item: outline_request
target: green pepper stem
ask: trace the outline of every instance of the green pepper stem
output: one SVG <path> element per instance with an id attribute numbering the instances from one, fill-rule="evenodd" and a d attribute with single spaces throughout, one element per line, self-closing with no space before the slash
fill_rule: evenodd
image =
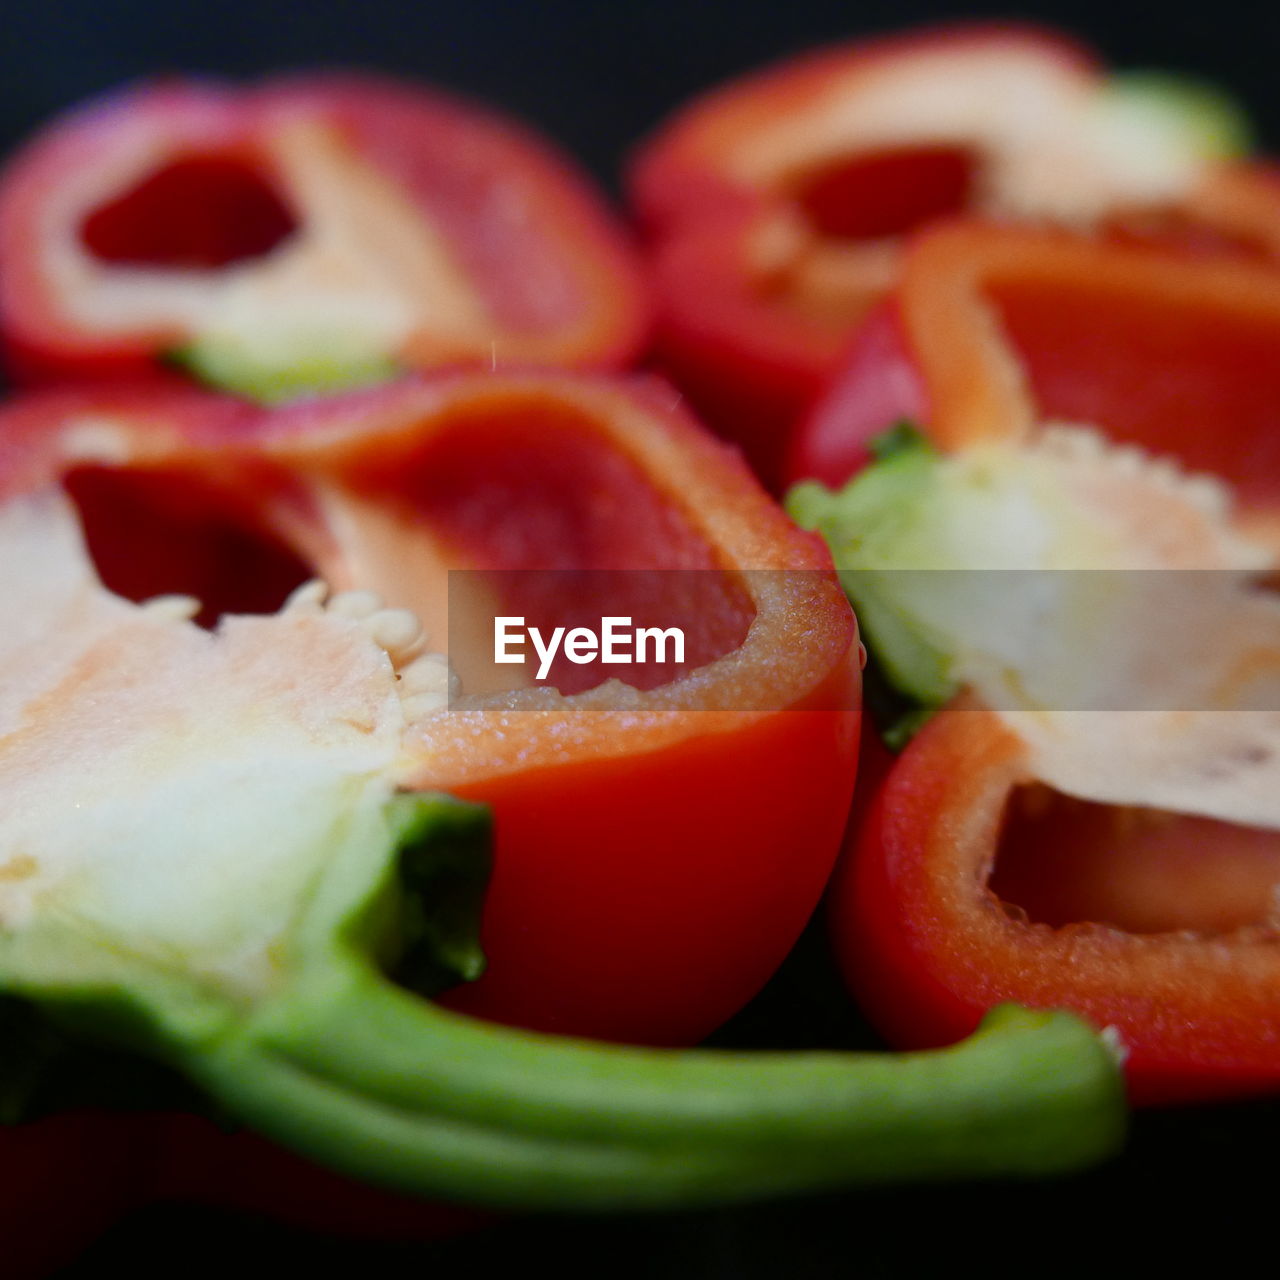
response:
<path id="1" fill-rule="evenodd" d="M 248 1123 L 323 1162 L 397 1189 L 513 1207 L 600 1208 L 709 1204 L 869 1182 L 979 1175 L 1051 1173 L 1094 1162 L 1118 1148 L 1123 1132 L 1123 1092 L 1115 1057 L 1096 1033 L 1071 1015 L 1006 1007 L 994 1011 L 971 1038 L 949 1049 L 910 1054 L 748 1053 L 639 1049 L 545 1036 L 470 1020 L 414 998 L 370 968 L 355 967 L 278 1003 L 265 1018 L 187 1064 L 193 1075 Z"/>

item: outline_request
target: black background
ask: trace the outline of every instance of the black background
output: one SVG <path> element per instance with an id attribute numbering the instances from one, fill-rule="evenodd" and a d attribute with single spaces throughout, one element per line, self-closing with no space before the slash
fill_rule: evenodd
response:
<path id="1" fill-rule="evenodd" d="M 87 3 L 5 4 L 0 42 L 0 142 L 6 149 L 54 111 L 125 80 L 168 70 L 249 76 L 285 67 L 354 64 L 419 77 L 490 102 L 539 126 L 612 184 L 625 151 L 686 97 L 714 81 L 820 42 L 933 21 L 983 17 L 1030 19 L 1066 27 L 1122 66 L 1160 66 L 1219 80 L 1235 90 L 1256 119 L 1264 145 L 1280 143 L 1280 96 L 1276 92 L 1280 7 L 1221 2 L 1184 7 L 1051 3 L 982 10 L 966 5 L 809 0 L 651 0 L 647 3 L 487 0 L 407 4 L 336 2 Z M 637 1218 L 514 1219 L 465 1238 L 424 1245 L 334 1241 L 206 1208 L 152 1208 L 124 1220 L 64 1274 L 84 1279 L 114 1264 L 133 1277 L 312 1275 L 522 1275 L 542 1266 L 560 1277 L 694 1276 L 698 1277 L 1111 1276 L 1274 1268 L 1275 1141 L 1280 1132 L 1280 1108 L 1254 1105 L 1139 1116 L 1125 1160 L 1094 1173 L 1057 1183 L 874 1191 L 743 1210 Z M 832 977 L 817 926 L 765 994 L 719 1038 L 738 1045 L 874 1044 Z"/>
<path id="2" fill-rule="evenodd" d="M 1065 27 L 1096 45 L 1109 60 L 1125 66 L 1159 66 L 1214 78 L 1232 86 L 1261 123 L 1263 139 L 1280 140 L 1280 103 L 1275 92 L 1280 35 L 1280 6 L 1234 0 L 1168 5 L 1044 2 L 1005 7 L 911 0 L 617 0 L 425 0 L 421 3 L 349 0 L 216 0 L 198 6 L 153 0 L 95 3 L 90 0 L 54 0 L 44 4 L 4 3 L 0 53 L 4 106 L 0 140 L 6 147 L 60 107 L 128 79 L 172 70 L 249 76 L 286 67 L 354 64 L 420 77 L 488 101 L 542 127 L 605 178 L 613 174 L 624 151 L 686 97 L 720 79 L 824 41 L 932 22 L 979 18 L 1026 19 Z"/>

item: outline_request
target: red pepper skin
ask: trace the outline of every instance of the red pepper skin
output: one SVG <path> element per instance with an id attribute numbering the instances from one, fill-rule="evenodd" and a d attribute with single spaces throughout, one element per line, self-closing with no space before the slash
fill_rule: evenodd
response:
<path id="1" fill-rule="evenodd" d="M 862 103 L 877 85 L 918 72 L 922 59 L 936 58 L 935 85 L 953 73 L 971 82 L 973 54 L 993 58 L 1078 92 L 1094 93 L 1107 82 L 1095 57 L 1061 35 L 1027 26 L 978 26 L 933 30 L 825 50 L 788 61 L 709 92 L 680 111 L 638 152 L 629 175 L 632 200 L 650 237 L 659 312 L 657 347 L 660 359 L 710 423 L 741 446 L 770 485 L 786 478 L 787 434 L 841 367 L 857 328 L 897 283 L 901 245 L 918 231 L 978 209 L 984 184 L 973 179 L 996 142 L 980 133 L 956 141 L 948 120 L 920 123 L 894 147 L 875 149 L 839 112 Z M 1216 160 L 1175 205 L 1150 210 L 1119 207 L 1098 225 L 1101 234 L 1131 243 L 1156 243 L 1199 254 L 1226 253 L 1273 259 L 1280 255 L 1280 191 L 1271 172 L 1261 166 Z"/>
<path id="2" fill-rule="evenodd" d="M 831 868 L 817 852 L 838 843 L 854 774 L 836 770 L 857 752 L 845 726 L 826 709 L 792 711 L 739 735 L 732 747 L 697 740 L 661 757 L 586 764 L 570 779 L 530 773 L 459 791 L 464 797 L 485 799 L 498 815 L 495 873 L 486 907 L 484 942 L 491 968 L 479 981 L 450 993 L 443 1002 L 477 1015 L 535 1025 L 539 1029 L 662 1045 L 691 1044 L 711 1030 L 706 1010 L 740 1007 L 744 990 L 758 990 L 776 967 L 821 893 Z M 546 806 L 548 784 L 570 801 L 579 823 L 569 832 Z M 668 945 L 658 939 L 676 938 L 685 963 L 682 978 L 652 952 Z M 531 947 L 520 931 L 528 925 L 531 894 L 547 905 L 539 911 L 540 946 Z M 788 875 L 778 875 L 777 850 L 803 850 Z M 784 784 L 791 789 L 786 805 L 750 803 L 748 796 L 772 796 Z M 530 853 L 557 844 L 557 862 L 541 867 Z M 646 984 L 637 979 L 638 957 L 650 956 L 654 973 Z M 705 799 L 729 787 L 737 804 L 708 804 Z M 570 983 L 563 978 L 586 955 L 593 959 Z M 612 900 L 629 904 L 624 915 L 600 910 Z M 682 992 L 696 973 L 697 999 Z M 607 830 L 609 857 L 598 855 Z M 652 804 L 655 793 L 671 803 Z"/>
<path id="3" fill-rule="evenodd" d="M 790 483 L 812 478 L 835 490 L 873 460 L 869 445 L 879 435 L 904 421 L 923 428 L 931 420 L 928 393 L 918 362 L 913 359 L 902 330 L 898 309 L 891 299 L 877 306 L 859 329 L 841 369 L 797 429 L 791 441 L 786 471 Z"/>
<path id="4" fill-rule="evenodd" d="M 1029 781 L 1021 744 L 990 712 L 957 708 L 935 716 L 899 757 L 832 888 L 831 921 L 839 962 L 858 998 L 892 1043 L 905 1047 L 942 1044 L 969 1029 L 989 1006 L 1010 998 L 1033 1006 L 1071 1008 L 1102 1026 L 1115 1027 L 1127 1051 L 1126 1070 L 1131 1096 L 1138 1104 L 1206 1100 L 1273 1092 L 1280 1083 L 1280 1010 L 1274 942 L 1262 929 L 1226 937 L 1174 931 L 1138 933 L 1098 924 L 1068 924 L 1054 928 L 1005 907 L 990 886 L 1002 819 L 1013 788 Z"/>
<path id="5" fill-rule="evenodd" d="M 352 167 L 420 222 L 418 233 L 434 240 L 487 322 L 462 332 L 451 320 L 420 323 L 386 355 L 404 367 L 545 365 L 604 369 L 626 366 L 646 340 L 649 316 L 647 293 L 625 233 L 583 175 L 547 142 L 510 120 L 445 94 L 370 76 L 317 74 L 279 78 L 244 88 L 170 80 L 129 87 L 69 112 L 33 138 L 0 175 L 0 308 L 9 369 L 20 382 L 176 376 L 158 361 L 199 336 L 190 322 L 172 315 L 108 329 L 84 320 L 85 279 L 106 269 L 117 285 L 149 264 L 168 287 L 185 272 L 212 282 L 232 267 L 242 275 L 288 250 L 334 202 L 334 188 L 306 190 L 304 179 L 286 171 L 281 139 L 307 131 L 338 148 L 336 165 Z M 382 269 L 392 277 L 405 270 L 399 249 L 382 252 Z"/>
<path id="6" fill-rule="evenodd" d="M 1023 440 L 1044 420 L 1094 425 L 1111 438 L 1177 457 L 1191 470 L 1214 473 L 1231 482 L 1257 532 L 1267 534 L 1280 501 L 1280 279 L 1271 265 L 1234 256 L 1195 257 L 1161 248 L 1101 243 L 1059 233 L 1005 228 L 975 222 L 954 224 L 920 236 L 905 257 L 901 282 L 890 304 L 873 316 L 853 349 L 851 361 L 796 435 L 789 471 L 794 479 L 814 476 L 838 486 L 865 461 L 867 441 L 900 419 L 911 419 L 944 451 L 982 440 Z"/>

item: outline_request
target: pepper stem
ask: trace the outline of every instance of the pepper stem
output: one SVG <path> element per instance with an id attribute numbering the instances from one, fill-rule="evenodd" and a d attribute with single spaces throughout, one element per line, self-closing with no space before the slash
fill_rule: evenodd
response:
<path id="1" fill-rule="evenodd" d="M 545 1036 L 472 1020 L 418 1000 L 366 965 L 352 962 L 278 1002 L 211 1053 L 207 1046 L 188 1069 L 232 1111 L 266 1134 L 355 1176 L 406 1191 L 520 1208 L 602 1209 L 703 1205 L 872 1182 L 985 1175 L 1052 1173 L 1092 1163 L 1118 1149 L 1123 1133 L 1123 1091 L 1115 1056 L 1096 1033 L 1072 1015 L 1006 1006 L 992 1012 L 973 1036 L 952 1048 L 911 1054 L 759 1053 L 641 1049 Z"/>

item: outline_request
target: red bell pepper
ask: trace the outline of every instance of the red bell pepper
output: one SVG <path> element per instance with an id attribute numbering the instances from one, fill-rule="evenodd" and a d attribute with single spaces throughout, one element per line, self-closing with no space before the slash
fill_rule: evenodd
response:
<path id="1" fill-rule="evenodd" d="M 766 479 L 778 481 L 787 428 L 837 370 L 857 325 L 896 282 L 902 237 L 939 220 L 970 211 L 1009 222 L 1050 223 L 1137 239 L 1218 245 L 1274 257 L 1280 246 L 1280 189 L 1265 171 L 1227 161 L 1243 137 L 1230 108 L 1211 93 L 1156 78 L 1110 79 L 1089 54 L 1060 35 L 1028 28 L 976 26 L 871 41 L 806 55 L 713 91 L 676 114 L 639 153 L 631 175 L 635 203 L 652 237 L 662 361 L 711 422 L 742 445 Z"/>
<path id="2" fill-rule="evenodd" d="M 1139 1103 L 1221 1098 L 1275 1091 L 1280 1084 L 1280 1022 L 1274 930 L 1269 924 L 1280 843 L 1276 834 L 1188 815 L 1159 814 L 1068 799 L 1035 787 L 1026 744 L 993 713 L 972 709 L 941 712 L 914 738 L 897 762 L 832 891 L 833 932 L 842 965 L 863 1005 L 896 1045 L 939 1044 L 965 1032 L 989 1005 L 1010 999 L 1076 1009 L 1099 1025 L 1115 1028 L 1125 1048 L 1130 1097 Z"/>
<path id="3" fill-rule="evenodd" d="M 537 136 L 489 111 L 438 93 L 368 76 L 313 75 L 281 78 L 244 88 L 170 80 L 132 87 L 75 110 L 50 125 L 11 160 L 0 180 L 0 308 L 11 373 L 25 381 L 152 373 L 173 356 L 210 382 L 268 399 L 384 379 L 396 369 L 446 365 L 621 367 L 638 351 L 647 327 L 647 300 L 625 235 L 573 165 Z"/>
<path id="4" fill-rule="evenodd" d="M 1271 757 L 1250 710 L 1272 702 L 1230 704 L 1231 691 L 1267 677 L 1280 634 L 1267 594 L 1217 595 L 1239 570 L 1252 574 L 1274 563 L 1280 456 L 1276 451 L 1280 299 L 1270 267 L 971 223 L 930 232 L 909 251 L 899 292 L 863 334 L 854 360 L 802 437 L 798 469 L 838 483 L 861 468 L 873 432 L 906 416 L 918 421 L 937 450 L 909 444 L 833 498 L 816 487 L 796 490 L 792 507 L 843 512 L 844 569 L 875 568 L 882 599 L 867 598 L 863 621 L 875 648 L 877 615 L 889 624 L 880 658 L 901 688 L 935 702 L 960 683 L 991 708 L 941 711 L 895 763 L 832 898 L 834 926 L 850 984 L 896 1044 L 942 1042 L 994 1000 L 1067 1005 L 1119 1032 L 1133 1097 L 1144 1102 L 1270 1092 L 1280 1085 L 1275 977 L 1268 971 L 1278 839 L 1271 818 L 1221 797 L 1245 774 L 1274 793 Z M 987 606 L 955 632 L 909 576 L 889 583 L 882 571 L 897 568 L 1037 569 L 1209 569 L 1209 577 L 1182 578 L 1188 611 L 1173 622 L 1125 603 L 1155 584 L 1142 576 L 1083 574 L 1077 605 L 1050 613 L 1068 575 L 1041 577 L 1009 615 Z M 1029 651 L 1001 648 L 999 682 L 1036 709 L 1011 720 L 977 646 L 1016 636 L 1031 617 L 1040 619 Z M 1110 576 L 1132 633 L 1109 632 L 1098 582 Z M 1066 771 L 1058 755 L 1047 776 L 1044 732 L 1086 744 Z M 1060 702 L 1045 690 L 1111 688 L 1112 702 Z M 1200 662 L 1224 664 L 1188 701 L 1185 681 Z M 1192 738 L 1200 709 L 1219 715 L 1217 737 Z M 1075 548 L 1114 549 L 1092 564 L 1063 557 Z M 1016 574 L 993 604 L 1018 603 Z M 1118 656 L 1125 683 L 1104 683 Z M 1209 799 L 1202 782 L 1212 777 L 1226 790 Z M 1171 460 L 1218 478 L 1183 476 Z M 967 646 L 967 681 L 954 659 Z M 1179 574 L 1155 575 L 1176 592 Z"/>
<path id="5" fill-rule="evenodd" d="M 796 435 L 791 475 L 840 485 L 866 462 L 868 441 L 899 420 L 913 421 L 940 448 L 950 452 L 981 442 L 1028 440 L 1045 420 L 1084 423 L 1101 429 L 1108 438 L 1176 457 L 1189 469 L 1216 474 L 1232 484 L 1249 523 L 1259 528 L 1270 520 L 1280 496 L 1280 293 L 1272 268 L 1245 260 L 1171 255 L 1151 248 L 1102 244 L 1062 234 L 966 222 L 922 235 L 905 256 L 900 287 L 860 333 L 848 364 Z"/>
<path id="6" fill-rule="evenodd" d="M 651 690 L 635 708 L 581 711 L 572 700 L 546 707 L 521 727 L 519 752 L 507 748 L 495 711 L 465 718 L 450 757 L 434 762 L 434 785 L 494 806 L 498 853 L 485 913 L 486 976 L 459 998 L 473 1012 L 558 1032 L 672 1045 L 700 1039 L 755 993 L 788 950 L 818 898 L 834 858 L 852 784 L 857 732 L 857 643 L 852 618 L 820 542 L 796 530 L 732 455 L 674 410 L 659 387 L 566 377 L 457 376 L 268 412 L 200 394 L 68 391 L 17 402 L 0 414 L 7 489 L 60 473 L 85 511 L 91 546 L 107 586 L 131 598 L 186 591 L 217 611 L 271 608 L 300 580 L 317 573 L 337 589 L 364 588 L 416 613 L 434 636 L 464 632 L 457 601 L 447 623 L 449 569 L 560 570 L 561 610 L 583 592 L 582 571 L 680 571 L 702 575 L 692 605 L 703 633 L 700 680 Z M 464 685 L 493 668 L 470 652 L 452 655 Z M 762 811 L 739 797 L 776 791 L 785 798 Z M 664 921 L 660 955 L 652 947 L 654 920 Z M 736 568 L 767 571 L 738 581 Z"/>
<path id="7" fill-rule="evenodd" d="M 443 628 L 451 567 L 576 571 L 557 580 L 562 591 L 582 591 L 581 570 L 697 573 L 704 648 L 699 678 L 619 700 L 588 693 L 529 712 L 457 711 L 460 728 L 448 758 L 433 760 L 431 784 L 489 803 L 496 816 L 497 854 L 481 932 L 489 970 L 450 1003 L 486 1017 L 563 1032 L 670 1045 L 698 1040 L 750 997 L 784 956 L 818 899 L 838 847 L 854 773 L 858 737 L 856 631 L 820 543 L 793 528 L 732 455 L 669 406 L 670 394 L 649 385 L 546 375 L 415 382 L 273 413 L 194 392 L 74 390 L 16 401 L 0 413 L 5 494 L 58 477 L 78 502 L 98 569 L 112 588 L 132 598 L 195 591 L 213 611 L 267 609 L 314 570 L 340 587 L 371 587 Z M 133 1197 L 186 1195 L 249 1207 L 316 1228 L 428 1234 L 469 1216 L 369 1191 L 256 1141 L 185 1122 L 160 1126 L 142 1145 L 157 1180 L 134 1179 Z M 743 795 L 768 795 L 768 806 L 743 803 Z"/>
<path id="8" fill-rule="evenodd" d="M 863 817 L 830 904 L 841 965 L 865 1009 L 896 1045 L 945 1043 L 992 1004 L 1008 1000 L 1073 1009 L 1118 1034 L 1133 1097 L 1142 1102 L 1234 1096 L 1280 1088 L 1280 1006 L 1274 969 L 1275 884 L 1280 861 L 1275 755 L 1280 609 L 1258 580 L 1277 563 L 1275 549 L 1241 535 L 1225 486 L 1079 428 L 1058 427 L 1028 442 L 986 442 L 945 455 L 917 442 L 901 442 L 838 494 L 803 485 L 790 498 L 794 511 L 826 532 L 882 667 L 900 690 L 926 703 L 963 699 L 928 721 L 890 769 L 873 813 Z"/>

